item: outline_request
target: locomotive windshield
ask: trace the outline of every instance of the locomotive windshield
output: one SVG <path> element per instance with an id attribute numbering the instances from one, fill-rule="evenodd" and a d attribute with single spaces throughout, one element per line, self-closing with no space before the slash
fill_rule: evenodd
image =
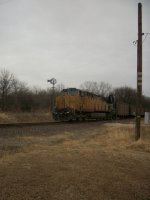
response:
<path id="1" fill-rule="evenodd" d="M 79 90 L 75 88 L 69 88 L 67 89 L 63 89 L 62 91 L 62 95 L 69 95 L 74 96 L 79 94 Z"/>

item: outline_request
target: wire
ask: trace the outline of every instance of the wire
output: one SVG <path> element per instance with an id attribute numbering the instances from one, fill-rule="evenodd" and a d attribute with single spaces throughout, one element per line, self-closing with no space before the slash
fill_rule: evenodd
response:
<path id="1" fill-rule="evenodd" d="M 149 34 L 150 36 L 150 33 L 143 33 L 141 34 L 146 36 L 144 38 L 142 42 L 143 44 L 146 39 Z M 136 41 L 133 41 L 133 45 L 136 46 L 138 42 L 138 40 L 134 40 Z"/>
<path id="2" fill-rule="evenodd" d="M 147 37 L 150 33 L 144 33 L 142 34 L 146 36 L 145 37 L 142 42 L 143 44 L 144 42 L 145 41 Z"/>

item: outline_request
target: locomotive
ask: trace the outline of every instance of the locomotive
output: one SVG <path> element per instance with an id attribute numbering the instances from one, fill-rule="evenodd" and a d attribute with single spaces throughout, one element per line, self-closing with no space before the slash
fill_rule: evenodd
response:
<path id="1" fill-rule="evenodd" d="M 56 97 L 55 104 L 55 106 L 52 112 L 52 113 L 54 120 L 59 121 L 67 121 L 78 120 L 93 119 L 97 120 L 102 119 L 110 119 L 131 118 L 135 117 L 136 110 L 136 106 L 128 103 L 122 102 L 117 102 L 112 94 L 110 95 L 106 98 L 103 97 L 89 92 L 74 88 L 66 88 L 68 89 L 63 89 L 60 94 Z M 143 118 L 145 110 L 142 106 L 141 109 L 141 115 Z"/>
<path id="2" fill-rule="evenodd" d="M 53 118 L 57 121 L 67 121 L 76 120 L 95 119 L 110 119 L 114 118 L 116 111 L 115 113 L 114 99 L 113 95 L 109 95 L 108 98 L 105 98 L 86 91 L 84 91 L 74 88 L 66 88 L 68 89 L 63 89 L 59 96 L 56 97 L 55 103 L 55 107 L 52 113 L 53 114 Z"/>

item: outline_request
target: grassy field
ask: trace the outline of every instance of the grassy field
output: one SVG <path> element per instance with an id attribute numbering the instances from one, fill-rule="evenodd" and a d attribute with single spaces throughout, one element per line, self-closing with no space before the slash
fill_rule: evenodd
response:
<path id="1" fill-rule="evenodd" d="M 41 135 L 28 134 L 0 137 L 0 183 L 1 187 L 0 192 L 0 200 L 31 200 L 35 199 L 46 200 L 132 200 L 146 200 L 150 199 L 150 126 L 142 125 L 141 135 L 141 139 L 135 143 L 134 136 L 135 128 L 133 124 L 108 123 L 102 125 L 98 123 L 85 124 L 60 126 L 52 129 L 49 133 Z"/>
<path id="2" fill-rule="evenodd" d="M 24 112 L 26 113 L 19 112 L 21 113 L 17 112 L 16 113 L 12 112 L 14 113 L 8 112 L 0 112 L 0 123 L 8 123 L 25 122 L 42 122 L 53 121 L 52 116 L 50 112 L 42 112 L 28 113 Z"/>

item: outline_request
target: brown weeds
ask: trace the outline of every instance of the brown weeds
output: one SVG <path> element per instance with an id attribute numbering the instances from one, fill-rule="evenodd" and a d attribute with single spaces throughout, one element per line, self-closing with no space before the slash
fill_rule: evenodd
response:
<path id="1" fill-rule="evenodd" d="M 0 183 L 1 187 L 0 194 L 2 200 L 24 200 L 28 199 L 32 200 L 37 199 L 74 200 L 80 199 L 85 200 L 111 200 L 115 199 L 120 200 L 135 200 L 148 199 L 150 195 L 149 186 L 150 188 L 150 173 L 149 169 L 150 163 L 149 154 L 146 147 L 150 144 L 149 135 L 149 126 L 142 126 L 142 136 L 139 141 L 135 141 L 134 138 L 135 128 L 133 124 L 120 124 L 112 123 L 103 125 L 99 124 L 95 125 L 94 124 L 86 125 L 70 125 L 70 128 L 61 125 L 52 132 L 54 134 L 34 135 L 23 135 L 5 138 L 1 141 L 6 148 L 3 148 L 3 156 L 0 160 Z M 11 153 L 9 150 L 11 146 L 18 146 L 22 147 Z"/>
<path id="2" fill-rule="evenodd" d="M 26 113 L 21 112 L 15 113 L 8 112 L 6 113 L 0 113 L 0 123 L 9 123 L 26 122 L 44 122 L 53 121 L 51 113 L 47 112 L 34 112 L 28 113 L 24 112 Z"/>

